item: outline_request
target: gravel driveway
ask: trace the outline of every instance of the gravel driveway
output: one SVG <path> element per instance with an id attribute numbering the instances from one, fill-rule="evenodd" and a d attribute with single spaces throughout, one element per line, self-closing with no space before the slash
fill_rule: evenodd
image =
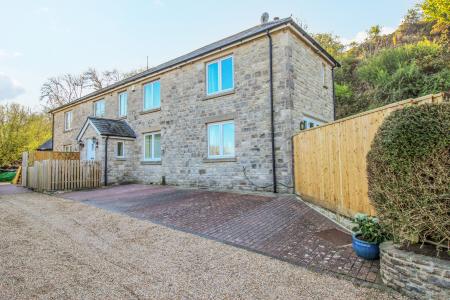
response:
<path id="1" fill-rule="evenodd" d="M 220 298 L 235 299 L 303 299 L 383 299 L 400 298 L 396 293 L 356 285 L 346 280 L 315 272 L 251 252 L 150 223 L 75 202 L 36 193 L 0 195 L 0 299 L 61 298 L 90 299 L 156 299 Z"/>

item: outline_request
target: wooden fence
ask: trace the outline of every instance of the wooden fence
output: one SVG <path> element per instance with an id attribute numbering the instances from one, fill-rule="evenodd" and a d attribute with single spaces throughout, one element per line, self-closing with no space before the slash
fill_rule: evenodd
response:
<path id="1" fill-rule="evenodd" d="M 439 103 L 448 100 L 448 94 L 441 93 L 403 101 L 395 103 L 317 127 L 300 132 L 293 137 L 294 153 L 294 170 L 295 192 L 305 200 L 313 203 L 340 214 L 351 217 L 358 212 L 374 215 L 375 211 L 369 201 L 368 194 L 368 184 L 366 172 L 366 155 L 370 149 L 373 138 L 384 119 L 392 112 L 409 105 L 428 103 Z"/>
<path id="2" fill-rule="evenodd" d="M 24 172 L 26 175 L 23 180 L 26 180 L 24 185 L 37 191 L 73 190 L 99 187 L 101 180 L 101 165 L 99 161 L 62 160 L 43 160 L 41 161 L 35 161 L 33 166 L 28 166 Z"/>
<path id="3" fill-rule="evenodd" d="M 33 165 L 34 161 L 51 160 L 49 159 L 58 160 L 79 160 L 80 158 L 80 152 L 68 152 L 48 151 L 32 151 L 28 152 L 28 163 L 29 165 Z"/>

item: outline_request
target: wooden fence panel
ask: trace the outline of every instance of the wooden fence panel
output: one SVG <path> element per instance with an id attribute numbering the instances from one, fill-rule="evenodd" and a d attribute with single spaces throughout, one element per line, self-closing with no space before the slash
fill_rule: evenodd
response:
<path id="1" fill-rule="evenodd" d="M 304 199 L 330 210 L 349 217 L 353 217 L 355 213 L 361 212 L 374 215 L 375 211 L 368 198 L 368 184 L 366 172 L 366 156 L 370 149 L 372 141 L 379 127 L 383 121 L 391 112 L 409 105 L 429 103 L 438 103 L 448 100 L 448 94 L 441 93 L 403 101 L 395 103 L 317 127 L 303 131 L 295 135 L 293 139 L 294 149 L 294 168 L 295 192 Z"/>
<path id="2" fill-rule="evenodd" d="M 48 151 L 30 151 L 28 155 L 28 161 L 29 165 L 33 165 L 34 161 L 53 160 L 80 160 L 80 152 L 68 152 Z"/>
<path id="3" fill-rule="evenodd" d="M 74 190 L 84 188 L 100 187 L 101 163 L 98 161 L 62 160 L 44 160 L 40 161 L 36 160 L 32 166 L 28 166 L 24 171 L 27 175 L 28 180 L 27 187 L 40 191 L 69 190 Z"/>

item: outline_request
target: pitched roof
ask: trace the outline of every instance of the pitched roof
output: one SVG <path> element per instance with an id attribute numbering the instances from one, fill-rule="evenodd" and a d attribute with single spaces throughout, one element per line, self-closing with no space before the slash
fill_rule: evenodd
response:
<path id="1" fill-rule="evenodd" d="M 38 147 L 37 150 L 42 151 L 49 151 L 53 149 L 53 141 L 51 137 L 50 139 L 45 142 Z"/>
<path id="2" fill-rule="evenodd" d="M 99 135 L 104 136 L 109 136 L 129 138 L 136 138 L 136 135 L 132 128 L 125 121 L 121 120 L 108 119 L 104 118 L 92 117 L 88 117 L 84 125 L 77 136 L 77 141 L 81 137 L 89 124 L 91 124 L 98 133 Z"/>
<path id="3" fill-rule="evenodd" d="M 119 81 L 106 87 L 90 93 L 71 102 L 58 107 L 49 112 L 53 112 L 74 103 L 79 102 L 107 91 L 136 80 L 145 77 L 163 70 L 188 61 L 243 40 L 262 33 L 280 26 L 290 24 L 305 38 L 312 44 L 336 66 L 340 66 L 340 64 L 324 49 L 290 17 L 286 18 L 270 21 L 250 28 L 200 48 L 191 52 L 169 61 Z"/>

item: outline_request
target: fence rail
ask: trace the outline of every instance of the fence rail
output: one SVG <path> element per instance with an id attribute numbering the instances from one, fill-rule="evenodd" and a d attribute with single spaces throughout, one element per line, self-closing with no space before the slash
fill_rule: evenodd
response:
<path id="1" fill-rule="evenodd" d="M 80 152 L 69 152 L 47 151 L 31 151 L 29 152 L 28 153 L 28 165 L 33 165 L 34 161 L 52 160 L 50 159 L 57 160 L 79 160 L 80 158 Z"/>
<path id="2" fill-rule="evenodd" d="M 379 127 L 385 118 L 392 112 L 409 105 L 429 103 L 438 103 L 448 100 L 448 94 L 442 93 L 398 102 L 373 110 L 300 132 L 293 137 L 294 151 L 294 170 L 295 190 L 303 199 L 343 215 L 350 217 L 359 212 L 375 215 L 375 211 L 368 198 L 368 182 L 366 172 L 366 156 L 370 149 L 372 141 Z"/>
<path id="3" fill-rule="evenodd" d="M 101 172 L 101 165 L 99 161 L 62 160 L 43 160 L 41 161 L 34 161 L 33 166 L 28 166 L 26 170 L 26 186 L 38 191 L 72 190 L 87 188 L 94 188 L 100 186 Z"/>

